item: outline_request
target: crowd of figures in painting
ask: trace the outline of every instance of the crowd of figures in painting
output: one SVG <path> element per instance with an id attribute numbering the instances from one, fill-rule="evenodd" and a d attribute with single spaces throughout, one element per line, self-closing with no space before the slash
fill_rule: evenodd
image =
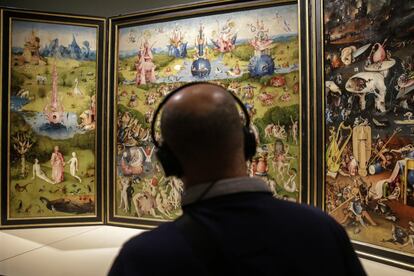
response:
<path id="1" fill-rule="evenodd" d="M 116 215 L 125 217 L 149 219 L 172 219 L 179 215 L 182 186 L 181 182 L 175 178 L 167 179 L 162 176 L 162 171 L 153 154 L 154 147 L 149 138 L 149 128 L 154 110 L 161 99 L 174 89 L 187 82 L 196 81 L 208 81 L 223 86 L 240 98 L 247 108 L 252 119 L 252 126 L 258 142 L 258 153 L 249 164 L 249 175 L 264 179 L 276 197 L 299 202 L 300 194 L 300 122 L 299 53 L 297 22 L 297 4 L 281 6 L 178 20 L 170 22 L 120 28 L 118 37 L 116 101 L 117 105 L 116 128 Z"/>

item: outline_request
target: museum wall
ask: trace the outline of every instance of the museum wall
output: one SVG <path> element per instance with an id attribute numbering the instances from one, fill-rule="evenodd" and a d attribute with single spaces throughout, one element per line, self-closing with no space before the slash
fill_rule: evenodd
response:
<path id="1" fill-rule="evenodd" d="M 135 1 L 127 0 L 107 1 L 95 0 L 86 1 L 80 0 L 73 0 L 69 2 L 50 0 L 40 0 L 36 1 L 22 0 L 1 0 L 0 5 L 3 6 L 27 9 L 31 10 L 46 11 L 64 13 L 69 13 L 85 15 L 93 15 L 105 17 L 114 16 L 124 14 L 128 14 L 132 12 L 137 11 L 177 5 L 200 2 L 204 2 L 205 1 L 185 0 L 157 0 L 145 1 L 139 0 Z"/>

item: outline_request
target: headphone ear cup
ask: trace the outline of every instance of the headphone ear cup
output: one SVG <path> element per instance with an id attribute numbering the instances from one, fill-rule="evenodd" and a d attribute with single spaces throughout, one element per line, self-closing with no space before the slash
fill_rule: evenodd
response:
<path id="1" fill-rule="evenodd" d="M 166 177 L 173 176 L 179 177 L 179 178 L 183 176 L 183 170 L 180 163 L 176 157 L 166 144 L 164 144 L 159 147 L 155 149 L 155 154 L 163 169 Z"/>
<path id="2" fill-rule="evenodd" d="M 246 160 L 250 160 L 255 156 L 256 152 L 257 143 L 256 142 L 256 138 L 252 130 L 249 128 L 245 126 L 243 127 L 244 139 L 244 148 L 245 158 Z"/>

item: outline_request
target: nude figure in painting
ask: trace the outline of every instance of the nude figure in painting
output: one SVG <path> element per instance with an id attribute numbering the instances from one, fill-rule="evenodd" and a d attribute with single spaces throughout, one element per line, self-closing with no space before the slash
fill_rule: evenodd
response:
<path id="1" fill-rule="evenodd" d="M 72 152 L 72 157 L 69 161 L 70 170 L 70 174 L 75 178 L 81 183 L 82 181 L 80 177 L 76 175 L 76 173 L 79 169 L 79 162 L 75 152 Z"/>
<path id="2" fill-rule="evenodd" d="M 42 170 L 39 163 L 38 159 L 35 159 L 35 162 L 33 166 L 33 175 L 32 180 L 33 180 L 37 177 L 47 182 L 47 183 L 54 184 L 54 182 L 48 178 L 44 171 L 42 171 Z"/>

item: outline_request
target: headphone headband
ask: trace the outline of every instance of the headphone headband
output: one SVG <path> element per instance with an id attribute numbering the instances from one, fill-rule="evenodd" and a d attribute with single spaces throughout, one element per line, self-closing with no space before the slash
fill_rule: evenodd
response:
<path id="1" fill-rule="evenodd" d="M 194 85 L 201 84 L 206 84 L 213 85 L 218 87 L 223 88 L 222 86 L 215 84 L 203 81 L 198 81 L 200 82 L 195 82 L 187 83 L 175 89 L 165 96 L 160 103 L 157 108 L 154 112 L 152 119 L 151 126 L 151 138 L 154 145 L 159 149 L 160 145 L 156 139 L 155 135 L 155 131 L 156 119 L 162 108 L 171 97 L 182 90 L 183 89 Z M 245 127 L 248 128 L 250 127 L 250 117 L 248 113 L 247 109 L 241 100 L 229 90 L 225 89 L 235 100 L 242 110 L 244 114 L 245 120 Z"/>

